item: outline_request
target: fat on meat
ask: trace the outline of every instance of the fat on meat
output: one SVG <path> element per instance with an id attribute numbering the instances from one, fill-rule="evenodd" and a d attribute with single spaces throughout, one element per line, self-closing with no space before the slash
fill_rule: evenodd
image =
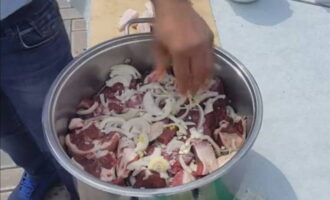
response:
<path id="1" fill-rule="evenodd" d="M 197 159 L 197 168 L 198 174 L 196 175 L 205 175 L 212 172 L 217 169 L 217 161 L 216 156 L 211 144 L 209 142 L 200 140 L 200 141 L 195 142 L 193 145 L 194 152 Z M 203 170 L 199 171 L 201 167 L 202 169 Z"/>

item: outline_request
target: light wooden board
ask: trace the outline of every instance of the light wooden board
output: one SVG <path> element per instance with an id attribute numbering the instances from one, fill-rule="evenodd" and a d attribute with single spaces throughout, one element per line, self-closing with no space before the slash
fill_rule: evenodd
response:
<path id="1" fill-rule="evenodd" d="M 88 46 L 90 47 L 95 45 L 99 43 L 122 35 L 118 30 L 117 26 L 119 19 L 123 12 L 129 8 L 135 9 L 141 13 L 145 10 L 145 3 L 148 0 L 91 0 L 91 7 L 89 27 L 89 31 Z M 207 22 L 211 28 L 214 33 L 215 37 L 215 42 L 218 46 L 220 43 L 214 19 L 211 9 L 209 0 L 192 0 L 194 7 L 197 11 Z"/>

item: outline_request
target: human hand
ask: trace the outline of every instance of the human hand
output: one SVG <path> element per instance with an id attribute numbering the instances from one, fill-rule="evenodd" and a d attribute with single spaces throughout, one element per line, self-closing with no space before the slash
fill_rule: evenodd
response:
<path id="1" fill-rule="evenodd" d="M 154 27 L 156 68 L 155 71 L 156 76 L 160 77 L 163 75 L 172 60 L 173 69 L 175 74 L 177 87 L 182 94 L 186 94 L 188 93 L 195 94 L 198 90 L 206 85 L 211 76 L 213 64 L 213 34 L 206 23 L 196 12 L 188 0 L 152 0 L 155 6 L 156 16 Z"/>

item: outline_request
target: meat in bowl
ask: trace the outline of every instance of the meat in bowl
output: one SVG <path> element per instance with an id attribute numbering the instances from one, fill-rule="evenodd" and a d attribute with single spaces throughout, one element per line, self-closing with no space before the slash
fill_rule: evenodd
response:
<path id="1" fill-rule="evenodd" d="M 182 96 L 177 92 L 174 76 L 168 73 L 161 81 L 155 83 L 153 73 L 143 76 L 131 65 L 118 65 L 111 68 L 110 77 L 106 82 L 106 87 L 92 98 L 82 99 L 77 108 L 77 117 L 72 119 L 69 125 L 69 132 L 66 136 L 66 144 L 68 148 L 68 152 L 74 162 L 84 170 L 103 181 L 114 184 L 139 188 L 158 188 L 181 185 L 205 176 L 219 168 L 232 158 L 246 140 L 246 118 L 236 114 L 224 92 L 222 81 L 218 77 L 211 81 L 209 88 L 198 92 L 195 96 Z"/>

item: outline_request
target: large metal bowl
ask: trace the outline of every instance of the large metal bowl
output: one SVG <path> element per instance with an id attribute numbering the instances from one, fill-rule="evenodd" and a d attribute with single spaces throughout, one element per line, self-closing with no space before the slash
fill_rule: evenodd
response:
<path id="1" fill-rule="evenodd" d="M 224 83 L 226 93 L 229 97 L 233 106 L 239 114 L 247 116 L 248 120 L 247 127 L 247 139 L 244 145 L 234 157 L 227 164 L 205 177 L 181 186 L 156 189 L 135 189 L 127 187 L 121 187 L 103 182 L 82 170 L 73 163 L 65 151 L 63 139 L 67 131 L 68 120 L 75 115 L 75 108 L 81 98 L 90 96 L 95 93 L 101 88 L 108 76 L 111 66 L 122 63 L 129 57 L 132 61 L 132 65 L 136 66 L 140 71 L 151 69 L 153 63 L 153 59 L 151 50 L 152 42 L 152 36 L 149 34 L 140 34 L 121 37 L 103 43 L 89 50 L 73 61 L 62 71 L 53 84 L 47 97 L 43 112 L 43 121 L 44 131 L 50 148 L 52 153 L 57 160 L 76 180 L 77 186 L 80 194 L 87 193 L 82 199 L 99 199 L 111 196 L 111 200 L 116 195 L 120 196 L 141 197 L 152 197 L 162 195 L 172 195 L 199 188 L 210 183 L 223 175 L 230 170 L 235 163 L 239 162 L 252 146 L 257 136 L 261 126 L 262 118 L 262 102 L 261 95 L 256 82 L 246 68 L 236 59 L 231 55 L 222 49 L 216 47 L 214 50 L 216 66 L 215 74 L 221 77 Z"/>

